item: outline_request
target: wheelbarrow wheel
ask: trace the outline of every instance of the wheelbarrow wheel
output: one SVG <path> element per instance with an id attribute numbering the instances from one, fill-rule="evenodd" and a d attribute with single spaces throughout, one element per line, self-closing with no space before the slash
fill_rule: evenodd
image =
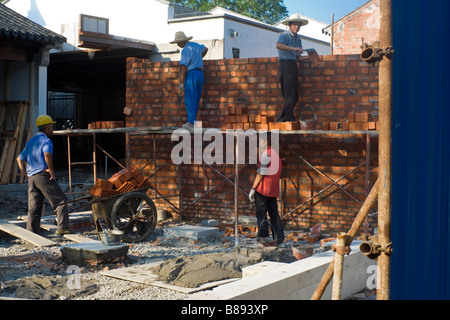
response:
<path id="1" fill-rule="evenodd" d="M 145 241 L 151 234 L 156 226 L 157 218 L 157 210 L 152 200 L 145 194 L 141 192 L 129 192 L 119 197 L 114 204 L 111 211 L 111 220 L 114 226 L 115 227 L 124 232 L 122 240 L 125 242 L 138 242 Z"/>

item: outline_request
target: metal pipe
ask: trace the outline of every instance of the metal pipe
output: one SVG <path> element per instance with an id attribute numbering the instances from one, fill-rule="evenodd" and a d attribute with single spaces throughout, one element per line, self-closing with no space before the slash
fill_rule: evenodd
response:
<path id="1" fill-rule="evenodd" d="M 369 194 L 355 219 L 350 229 L 347 233 L 346 245 L 350 245 L 357 232 L 360 228 L 369 212 L 371 208 L 375 203 L 377 199 L 378 192 L 379 178 L 378 178 Z M 334 270 L 334 262 L 335 258 L 333 258 L 323 276 L 311 299 L 312 300 L 320 300 L 328 284 L 333 276 Z"/>
<path id="2" fill-rule="evenodd" d="M 382 247 L 386 247 L 390 242 L 391 212 L 391 150 L 392 134 L 391 130 L 392 96 L 392 56 L 385 54 L 383 58 L 380 62 L 379 71 L 379 121 L 380 125 L 379 138 L 379 173 L 380 181 L 378 200 L 378 237 L 379 243 Z M 378 258 L 377 269 L 377 300 L 388 300 L 390 297 L 390 256 L 383 251 Z M 385 48 L 392 47 L 392 9 L 391 0 L 380 0 L 380 47 Z"/>
<path id="3" fill-rule="evenodd" d="M 92 141 L 93 146 L 92 147 L 93 167 L 93 171 L 94 183 L 96 182 L 97 178 L 97 168 L 96 147 L 97 145 L 96 140 L 96 136 L 95 132 L 92 136 L 93 142 Z"/>
<path id="4" fill-rule="evenodd" d="M 334 266 L 333 285 L 332 290 L 332 300 L 341 300 L 342 284 L 343 265 L 344 259 L 344 250 L 342 250 L 346 245 L 346 235 L 344 232 L 340 232 L 337 234 L 336 247 L 336 253 L 334 257 L 335 261 Z"/>
<path id="5" fill-rule="evenodd" d="M 239 240 L 238 221 L 238 209 L 239 211 L 238 203 L 239 181 L 239 149 L 238 138 L 238 134 L 236 134 L 235 144 L 235 191 L 234 189 L 235 204 L 235 248 L 239 248 Z"/>
<path id="6" fill-rule="evenodd" d="M 366 134 L 366 162 L 365 183 L 365 191 L 366 199 L 370 191 L 370 165 L 371 151 L 370 153 L 371 146 L 370 139 L 370 135 Z M 367 234 L 368 232 L 368 217 L 366 217 L 364 224 L 364 233 Z"/>
<path id="7" fill-rule="evenodd" d="M 361 253 L 362 254 L 366 256 L 370 259 L 375 260 L 377 259 L 381 251 L 380 248 L 381 248 L 379 244 L 376 242 L 378 242 L 378 238 L 377 236 L 373 236 L 367 241 L 362 242 L 359 248 Z"/>
<path id="8" fill-rule="evenodd" d="M 288 149 L 295 155 L 305 163 L 311 168 L 321 175 L 327 179 L 334 185 L 339 188 L 339 189 L 350 197 L 356 202 L 361 205 L 362 205 L 362 202 L 355 197 L 349 192 L 343 188 L 343 187 L 338 184 L 330 177 L 326 174 L 310 163 L 301 156 L 299 155 L 294 151 L 293 151 L 291 147 L 289 145 Z"/>
<path id="9" fill-rule="evenodd" d="M 367 47 L 367 48 L 363 50 L 360 56 L 362 60 L 369 64 L 376 63 L 374 62 L 379 61 L 382 55 L 381 56 L 381 51 L 383 51 L 379 48 L 373 47 Z"/>
<path id="10" fill-rule="evenodd" d="M 334 184 L 330 184 L 324 188 L 315 195 L 309 198 L 292 210 L 281 217 L 283 219 L 299 209 L 301 207 L 307 203 L 311 201 L 316 198 L 324 192 L 330 188 L 334 186 Z M 342 176 L 334 182 L 338 183 L 339 182 L 348 176 L 353 173 L 358 169 L 364 165 L 365 165 L 365 162 L 363 162 L 354 168 L 349 172 Z"/>
<path id="11" fill-rule="evenodd" d="M 71 158 L 70 135 L 67 135 L 67 141 L 68 159 L 68 166 L 69 184 L 69 192 L 72 192 L 72 184 L 71 167 Z"/>

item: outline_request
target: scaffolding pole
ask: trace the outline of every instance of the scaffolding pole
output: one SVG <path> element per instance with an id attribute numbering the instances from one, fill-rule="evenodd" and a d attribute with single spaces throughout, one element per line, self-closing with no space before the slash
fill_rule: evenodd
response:
<path id="1" fill-rule="evenodd" d="M 391 149 L 392 135 L 391 131 L 392 99 L 392 54 L 385 54 L 380 62 L 379 69 L 379 120 L 380 124 L 379 141 L 379 173 L 380 181 L 378 199 L 378 238 L 381 248 L 386 248 L 390 246 L 391 208 Z M 386 251 L 382 251 L 378 258 L 377 267 L 377 300 L 388 300 L 390 297 L 390 254 Z M 392 48 L 392 11 L 391 0 L 380 0 L 380 46 L 382 50 L 388 51 L 388 48 Z"/>

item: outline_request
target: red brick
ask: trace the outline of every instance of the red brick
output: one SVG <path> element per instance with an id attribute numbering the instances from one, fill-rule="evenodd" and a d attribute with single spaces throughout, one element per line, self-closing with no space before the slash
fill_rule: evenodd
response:
<path id="1" fill-rule="evenodd" d="M 373 114 L 365 113 L 356 113 L 355 116 L 355 122 L 367 122 L 372 121 L 373 116 L 371 115 Z"/>

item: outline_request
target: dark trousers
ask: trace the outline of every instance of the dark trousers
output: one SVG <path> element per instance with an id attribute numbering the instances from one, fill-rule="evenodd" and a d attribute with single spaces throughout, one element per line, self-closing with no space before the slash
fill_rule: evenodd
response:
<path id="1" fill-rule="evenodd" d="M 299 71 L 296 60 L 280 60 L 279 69 L 279 80 L 281 84 L 282 96 L 283 94 L 284 102 L 283 108 L 281 114 L 277 120 L 282 122 L 289 121 L 295 121 L 294 108 L 299 99 L 298 86 Z"/>
<path id="2" fill-rule="evenodd" d="M 69 219 L 67 211 L 67 207 L 65 203 L 66 199 L 65 195 L 58 183 L 54 179 L 50 180 L 50 174 L 46 172 L 43 172 L 29 177 L 28 182 L 29 186 L 28 191 L 28 208 L 27 229 L 35 233 L 38 233 L 40 229 L 40 221 L 44 206 L 44 201 L 46 198 L 57 216 L 57 227 L 60 229 L 69 227 Z"/>
<path id="3" fill-rule="evenodd" d="M 255 194 L 255 202 L 257 223 L 258 227 L 257 237 L 269 237 L 269 225 L 271 224 L 272 233 L 272 237 L 277 239 L 279 241 L 284 241 L 284 233 L 282 224 L 281 219 L 278 213 L 277 198 L 275 197 L 267 197 L 257 192 Z M 267 218 L 267 213 L 269 214 L 270 220 L 270 224 Z"/>

